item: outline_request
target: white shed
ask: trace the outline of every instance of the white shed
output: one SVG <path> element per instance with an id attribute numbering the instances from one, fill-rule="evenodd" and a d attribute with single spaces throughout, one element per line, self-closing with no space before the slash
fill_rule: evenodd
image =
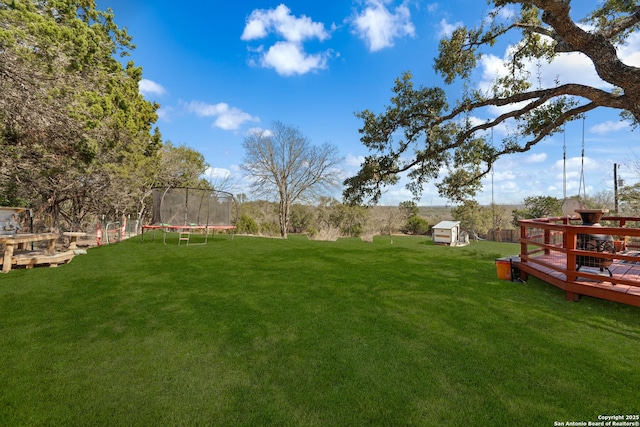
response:
<path id="1" fill-rule="evenodd" d="M 432 228 L 433 242 L 436 244 L 443 244 L 453 246 L 458 245 L 460 238 L 460 221 L 441 221 Z"/>

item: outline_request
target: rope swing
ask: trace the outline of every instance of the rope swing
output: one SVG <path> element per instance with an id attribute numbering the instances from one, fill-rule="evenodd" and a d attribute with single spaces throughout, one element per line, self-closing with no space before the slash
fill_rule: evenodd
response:
<path id="1" fill-rule="evenodd" d="M 566 122 L 563 126 L 563 200 L 566 200 L 567 196 L 566 191 Z"/>
<path id="2" fill-rule="evenodd" d="M 582 195 L 583 201 L 586 200 L 586 188 L 584 174 L 584 168 L 585 146 L 585 117 L 583 117 L 582 128 L 582 143 L 581 166 L 581 170 L 580 183 L 578 193 L 579 197 L 581 188 L 583 193 Z"/>
<path id="3" fill-rule="evenodd" d="M 563 214 L 571 218 L 577 219 L 579 216 L 576 211 L 580 209 L 584 209 L 584 201 L 586 198 L 586 190 L 584 174 L 584 158 L 585 152 L 584 129 L 584 116 L 583 118 L 582 143 L 582 151 L 581 155 L 582 159 L 580 178 L 580 183 L 577 198 L 567 198 L 567 188 L 566 183 L 567 179 L 566 164 L 566 123 L 563 128 L 563 184 L 564 200 L 562 204 L 562 210 Z M 580 199 L 580 193 L 582 190 L 582 202 Z"/>

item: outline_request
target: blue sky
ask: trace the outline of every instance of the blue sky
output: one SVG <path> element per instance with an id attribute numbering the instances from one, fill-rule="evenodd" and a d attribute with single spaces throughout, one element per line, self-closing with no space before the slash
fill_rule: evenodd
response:
<path id="1" fill-rule="evenodd" d="M 211 167 L 208 175 L 218 182 L 226 175 L 234 184 L 233 193 L 249 192 L 238 166 L 243 162 L 243 138 L 254 129 L 267 129 L 274 120 L 296 127 L 316 145 L 327 142 L 336 145 L 344 159 L 342 170 L 346 177 L 354 174 L 367 151 L 358 138 L 361 122 L 353 113 L 367 109 L 380 113 L 389 104 L 395 79 L 405 71 L 411 71 L 416 85 L 444 86 L 432 69 L 439 39 L 458 25 L 478 25 L 490 9 L 485 1 L 451 0 L 435 2 L 418 0 L 268 1 L 254 0 L 231 2 L 193 0 L 186 8 L 168 0 L 113 0 L 97 2 L 100 9 L 112 8 L 117 25 L 127 28 L 137 46 L 130 57 L 144 70 L 140 90 L 146 98 L 162 105 L 157 123 L 165 141 L 194 148 L 203 154 Z M 563 196 L 563 145 L 566 145 L 567 195 L 577 194 L 583 169 L 587 195 L 613 190 L 613 163 L 620 164 L 619 174 L 628 184 L 639 180 L 632 166 L 640 155 L 638 131 L 632 132 L 629 123 L 621 122 L 617 111 L 599 110 L 582 121 L 568 124 L 565 132 L 546 139 L 528 153 L 504 157 L 495 166 L 493 176 L 484 181 L 484 190 L 476 199 L 486 205 L 493 199 L 499 204 L 520 203 L 525 197 L 539 195 Z M 585 58 L 575 55 L 542 68 L 541 83 L 572 79 L 606 88 Z M 510 45 L 505 41 L 484 58 L 470 85 L 484 88 L 500 71 L 499 63 Z M 619 50 L 624 62 L 640 67 L 640 36 L 634 35 L 628 45 Z M 412 197 L 402 184 L 388 189 L 380 203 L 395 205 Z M 445 205 L 432 184 L 426 186 L 420 205 Z M 599 1 L 572 2 L 586 8 Z M 487 110 L 480 122 L 500 112 Z M 496 141 L 507 129 L 495 129 Z M 583 140 L 585 148 L 584 163 L 581 158 Z M 333 195 L 340 199 L 341 189 Z"/>

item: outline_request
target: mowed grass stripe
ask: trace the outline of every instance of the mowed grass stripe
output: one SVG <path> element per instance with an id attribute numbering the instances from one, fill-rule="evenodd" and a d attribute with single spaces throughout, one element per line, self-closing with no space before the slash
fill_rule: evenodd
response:
<path id="1" fill-rule="evenodd" d="M 216 236 L 205 246 L 178 246 L 174 239 L 142 243 L 137 239 L 90 250 L 67 265 L 53 269 L 15 270 L 0 279 L 0 425 L 497 425 L 552 425 L 555 420 L 595 420 L 600 413 L 637 413 L 640 323 L 638 308 L 587 298 L 576 304 L 565 302 L 563 292 L 534 279 L 522 285 L 497 279 L 494 262 L 497 257 L 518 253 L 519 245 L 479 242 L 464 248 L 437 247 L 424 238 L 376 238 L 372 244 L 346 238 L 335 242 L 314 242 L 295 235 L 288 240 Z"/>

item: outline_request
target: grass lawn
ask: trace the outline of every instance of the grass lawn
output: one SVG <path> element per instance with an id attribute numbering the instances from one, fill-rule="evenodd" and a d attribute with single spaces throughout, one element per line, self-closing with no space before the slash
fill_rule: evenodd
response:
<path id="1" fill-rule="evenodd" d="M 158 425 L 399 426 L 417 425 L 434 426 L 553 426 L 555 421 L 598 421 L 598 415 L 640 414 L 640 309 L 585 297 L 579 303 L 565 302 L 564 292 L 533 278 L 525 285 L 496 279 L 495 258 L 519 253 L 519 245 L 480 241 L 463 248 L 440 247 L 423 238 L 376 238 L 372 244 L 349 238 L 333 242 L 317 242 L 295 235 L 288 240 L 217 236 L 204 246 L 178 246 L 175 240 L 142 243 L 138 238 L 119 244 L 92 249 L 63 267 L 13 271 L 0 277 L 0 425 L 154 426 Z"/>

